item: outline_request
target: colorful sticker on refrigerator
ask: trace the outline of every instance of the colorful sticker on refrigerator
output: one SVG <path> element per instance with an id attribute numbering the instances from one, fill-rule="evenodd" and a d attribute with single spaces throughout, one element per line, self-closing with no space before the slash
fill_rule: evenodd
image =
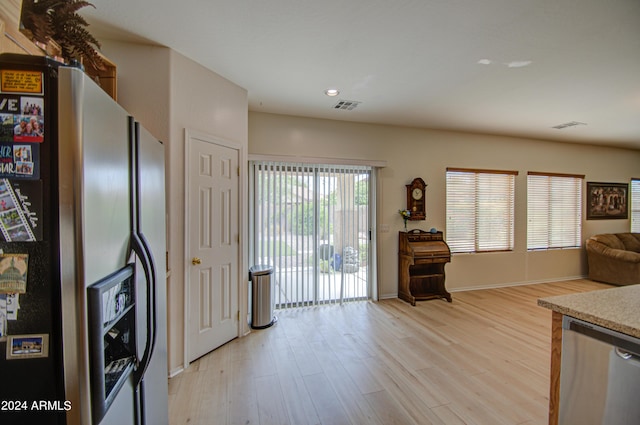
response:
<path id="1" fill-rule="evenodd" d="M 39 143 L 44 141 L 44 97 L 21 96 L 20 101 L 20 111 L 14 118 L 14 136 L 12 140 L 22 142 L 37 142 Z"/>
<path id="2" fill-rule="evenodd" d="M 9 178 L 18 179 L 35 180 L 40 178 L 40 146 L 36 143 L 0 143 L 0 178 Z"/>
<path id="3" fill-rule="evenodd" d="M 5 294 L 25 293 L 26 291 L 28 264 L 28 254 L 3 253 L 5 254 L 0 255 L 0 293 Z M 5 300 L 5 310 L 6 308 L 6 298 Z"/>
<path id="4" fill-rule="evenodd" d="M 45 139 L 44 97 L 26 96 L 11 96 L 5 95 L 0 97 L 0 178 L 35 180 L 40 179 L 40 145 Z"/>
<path id="5" fill-rule="evenodd" d="M 13 294 L 8 294 L 0 295 L 0 297 L 6 297 L 6 308 L 7 320 L 17 320 L 18 316 L 18 311 L 20 307 L 19 304 L 19 294 L 15 293 Z"/>
<path id="6" fill-rule="evenodd" d="M 6 114 L 0 113 L 0 142 L 8 142 L 13 141 L 14 129 L 14 114 Z"/>
<path id="7" fill-rule="evenodd" d="M 20 113 L 20 96 L 10 95 L 4 95 L 0 97 L 0 113 L 4 113 L 13 115 Z"/>
<path id="8" fill-rule="evenodd" d="M 40 97 L 22 96 L 20 99 L 20 108 L 23 115 L 38 116 L 44 116 L 44 98 Z"/>
<path id="9" fill-rule="evenodd" d="M 6 359 L 9 360 L 23 358 L 35 358 L 48 357 L 48 346 L 49 334 L 35 334 L 33 335 L 12 335 L 8 337 Z"/>
<path id="10" fill-rule="evenodd" d="M 13 149 L 13 157 L 15 168 L 15 173 L 20 175 L 33 176 L 34 170 L 34 165 L 32 151 L 32 146 L 27 144 L 25 145 L 18 145 L 14 144 Z"/>
<path id="11" fill-rule="evenodd" d="M 0 128 L 0 141 L 6 142 L 11 141 L 40 143 L 44 141 L 44 98 L 31 96 L 16 96 L 4 95 L 0 97 L 0 122 L 2 125 Z"/>
<path id="12" fill-rule="evenodd" d="M 30 115 L 16 115 L 14 118 L 14 130 L 13 141 L 18 142 L 40 143 L 44 141 L 44 121 L 42 116 Z"/>
<path id="13" fill-rule="evenodd" d="M 42 181 L 38 180 L 32 181 L 30 180 L 18 181 L 6 179 L 0 179 L 0 233 L 6 242 L 24 241 L 38 241 L 43 239 L 42 225 L 40 219 L 42 216 Z"/>
<path id="14" fill-rule="evenodd" d="M 19 93 L 42 94 L 44 93 L 43 80 L 43 73 L 38 71 L 14 70 L 0 70 L 0 91 L 3 93 Z"/>

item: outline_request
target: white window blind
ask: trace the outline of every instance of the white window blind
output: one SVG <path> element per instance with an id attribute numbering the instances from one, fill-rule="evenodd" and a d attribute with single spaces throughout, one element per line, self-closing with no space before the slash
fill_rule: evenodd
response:
<path id="1" fill-rule="evenodd" d="M 527 250 L 580 247 L 581 243 L 582 201 L 582 185 L 584 176 L 566 175 L 530 172 L 528 176 L 527 203 L 528 221 L 527 232 Z"/>
<path id="2" fill-rule="evenodd" d="M 640 179 L 632 179 L 631 182 L 631 232 L 640 232 Z"/>
<path id="3" fill-rule="evenodd" d="M 453 253 L 513 250 L 514 242 L 514 191 L 516 171 L 477 170 L 448 168 L 446 175 L 446 229 L 447 241 Z"/>
<path id="4" fill-rule="evenodd" d="M 370 213 L 370 199 L 371 167 L 355 165 L 331 165 L 266 161 L 252 161 L 252 214 L 250 260 L 253 264 L 265 264 L 273 267 L 273 297 L 276 308 L 283 308 L 368 299 L 369 295 Z"/>

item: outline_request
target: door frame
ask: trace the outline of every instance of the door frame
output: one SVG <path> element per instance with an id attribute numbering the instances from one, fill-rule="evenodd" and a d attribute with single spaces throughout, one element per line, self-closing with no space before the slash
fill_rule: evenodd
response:
<path id="1" fill-rule="evenodd" d="M 244 204 L 245 188 L 247 183 L 244 170 L 246 162 L 244 149 L 241 144 L 193 129 L 185 128 L 184 167 L 183 171 L 185 184 L 184 193 L 184 231 L 183 264 L 184 278 L 183 344 L 183 370 L 189 366 L 189 339 L 190 331 L 189 327 L 190 295 L 190 269 L 188 265 L 191 258 L 189 254 L 190 241 L 189 222 L 190 187 L 191 181 L 189 172 L 190 168 L 189 162 L 191 150 L 191 140 L 196 139 L 203 142 L 217 145 L 237 151 L 238 155 L 238 256 L 237 272 L 238 302 L 239 317 L 236 337 L 246 334 L 248 325 L 242 319 L 248 317 L 248 309 L 246 301 L 248 296 L 248 288 L 241 283 L 245 281 L 245 251 L 245 217 Z"/>
<path id="2" fill-rule="evenodd" d="M 378 229 L 377 224 L 377 212 L 380 207 L 380 198 L 378 194 L 380 170 L 387 166 L 385 161 L 376 161 L 313 157 L 299 157 L 276 155 L 250 154 L 247 159 L 249 182 L 247 188 L 249 194 L 247 204 L 252 213 L 248 223 L 247 233 L 248 237 L 247 247 L 253 247 L 255 243 L 255 230 L 256 224 L 254 215 L 256 208 L 255 204 L 257 199 L 255 191 L 256 177 L 255 162 L 264 162 L 289 163 L 312 165 L 312 169 L 317 164 L 330 164 L 337 167 L 342 165 L 349 166 L 370 166 L 369 177 L 369 194 L 368 217 L 369 225 L 368 258 L 368 271 L 367 275 L 368 285 L 367 296 L 369 300 L 379 301 L 378 268 L 378 260 L 377 235 Z M 251 264 L 256 264 L 255 251 L 251 250 L 247 257 Z M 314 299 L 313 305 L 318 305 Z"/>

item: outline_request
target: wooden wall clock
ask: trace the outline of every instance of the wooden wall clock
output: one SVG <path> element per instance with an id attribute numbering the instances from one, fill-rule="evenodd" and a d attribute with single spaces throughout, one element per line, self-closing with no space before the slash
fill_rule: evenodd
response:
<path id="1" fill-rule="evenodd" d="M 410 185 L 406 185 L 407 195 L 407 208 L 410 212 L 409 220 L 425 220 L 426 216 L 426 198 L 425 189 L 427 185 L 425 183 L 422 179 L 418 177 L 413 180 Z"/>

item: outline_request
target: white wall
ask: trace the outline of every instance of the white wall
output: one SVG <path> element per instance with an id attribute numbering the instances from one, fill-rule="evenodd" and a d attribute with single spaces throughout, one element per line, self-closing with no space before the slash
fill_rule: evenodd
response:
<path id="1" fill-rule="evenodd" d="M 163 47 L 114 42 L 102 41 L 102 52 L 118 66 L 118 101 L 157 138 L 165 142 L 167 171 L 166 175 L 168 236 L 168 264 L 169 276 L 167 282 L 168 306 L 168 340 L 169 372 L 173 374 L 179 371 L 184 364 L 185 325 L 184 316 L 185 253 L 184 220 L 185 181 L 184 174 L 185 128 L 237 143 L 243 147 L 241 163 L 245 165 L 248 140 L 248 103 L 246 90 L 229 81 L 178 53 Z M 245 273 L 239 273 L 240 294 L 246 294 Z M 246 270 L 246 243 L 242 243 L 243 250 L 240 269 Z M 246 235 L 246 208 L 242 208 L 243 220 L 242 236 Z M 241 180 L 242 192 L 246 193 L 247 180 Z M 241 304 L 241 313 L 246 312 L 246 304 Z M 246 324 L 242 323 L 242 334 L 247 330 Z"/>
<path id="2" fill-rule="evenodd" d="M 446 167 L 513 169 L 520 171 L 516 181 L 516 249 L 512 253 L 456 255 L 447 267 L 447 286 L 450 290 L 570 278 L 586 274 L 586 264 L 581 250 L 526 253 L 526 171 L 541 171 L 586 174 L 586 181 L 627 182 L 630 177 L 640 177 L 640 152 L 537 141 L 533 140 L 310 119 L 258 113 L 248 114 L 247 91 L 168 48 L 114 42 L 102 41 L 104 54 L 118 65 L 118 101 L 128 110 L 155 136 L 166 143 L 167 155 L 168 244 L 170 276 L 167 283 L 169 324 L 169 370 L 176 373 L 184 363 L 184 138 L 184 129 L 188 128 L 238 143 L 247 148 L 241 161 L 246 167 L 246 153 L 382 160 L 388 164 L 379 174 L 379 210 L 377 226 L 381 297 L 392 297 L 397 293 L 397 232 L 404 226 L 397 211 L 405 206 L 405 185 L 418 175 L 427 182 L 427 221 L 410 223 L 410 227 L 445 229 L 445 192 L 444 175 Z M 628 220 L 584 221 L 583 238 L 596 233 L 629 230 Z M 247 247 L 247 200 L 243 198 L 242 237 L 242 269 L 246 269 Z M 247 194 L 246 168 L 240 185 Z M 246 290 L 245 281 L 241 278 L 240 287 Z"/>
<path id="3" fill-rule="evenodd" d="M 169 166 L 172 179 L 170 183 L 172 192 L 169 210 L 173 218 L 169 231 L 171 243 L 170 250 L 170 265 L 172 272 L 172 279 L 170 283 L 169 304 L 171 308 L 169 322 L 172 329 L 170 334 L 176 339 L 170 343 L 170 364 L 172 372 L 185 363 L 184 355 L 178 350 L 183 350 L 184 344 L 183 330 L 178 327 L 184 327 L 184 285 L 185 265 L 190 266 L 185 257 L 184 236 L 184 202 L 185 198 L 184 185 L 184 139 L 185 129 L 195 130 L 242 146 L 241 164 L 246 163 L 246 155 L 248 143 L 248 103 L 246 90 L 208 70 L 176 52 L 171 51 L 171 131 L 170 162 Z M 246 295 L 245 273 L 241 272 L 246 269 L 246 252 L 241 258 L 239 277 L 239 299 Z M 247 180 L 241 181 L 241 192 L 246 193 Z M 241 304 L 241 317 L 246 317 L 246 305 Z M 246 332 L 246 324 L 241 321 L 242 333 Z M 241 207 L 242 214 L 246 217 L 246 208 Z M 241 234 L 246 238 L 246 228 Z M 244 225 L 247 219 L 239 221 Z"/>
<path id="4" fill-rule="evenodd" d="M 516 170 L 520 173 L 516 178 L 516 207 L 515 250 L 506 253 L 456 254 L 445 268 L 448 290 L 457 290 L 568 279 L 584 276 L 588 272 L 583 249 L 526 252 L 526 183 L 528 171 L 585 174 L 585 181 L 628 183 L 630 177 L 640 177 L 640 151 L 636 151 L 517 138 L 396 127 L 304 118 L 252 112 L 249 116 L 249 154 L 261 154 L 350 159 L 385 160 L 388 166 L 380 170 L 378 184 L 378 221 L 376 225 L 379 253 L 379 297 L 395 297 L 397 293 L 397 265 L 398 233 L 404 226 L 398 210 L 406 207 L 406 186 L 414 177 L 422 177 L 428 185 L 426 192 L 427 221 L 409 222 L 408 227 L 427 230 L 433 227 L 445 231 L 445 171 L 447 167 Z M 629 220 L 591 220 L 583 222 L 583 240 L 596 233 L 629 231 Z"/>

